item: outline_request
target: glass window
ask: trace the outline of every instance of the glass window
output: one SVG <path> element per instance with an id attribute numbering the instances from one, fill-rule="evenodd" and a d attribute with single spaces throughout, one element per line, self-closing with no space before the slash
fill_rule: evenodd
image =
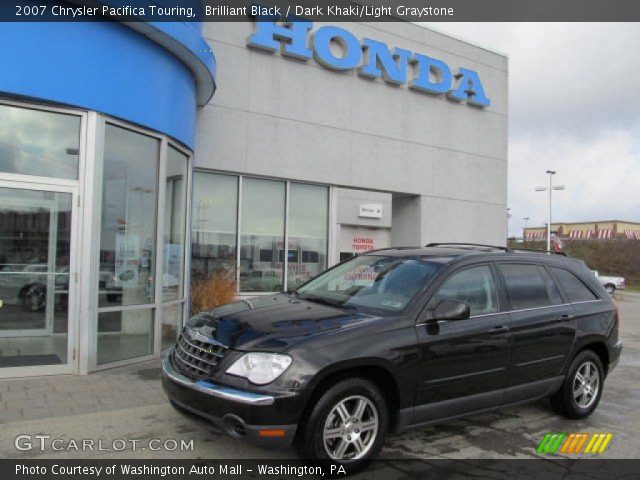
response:
<path id="1" fill-rule="evenodd" d="M 79 116 L 49 112 L 5 105 L 0 105 L 0 172 L 28 175 L 33 175 L 66 179 L 78 179 L 78 171 L 80 124 L 81 120 Z"/>
<path id="2" fill-rule="evenodd" d="M 270 292 L 281 291 L 283 287 L 283 264 L 278 257 L 278 251 L 284 248 L 285 194 L 285 182 L 248 178 L 243 178 L 242 189 L 240 272 L 240 291 L 247 292 Z"/>
<path id="3" fill-rule="evenodd" d="M 235 278 L 236 258 L 236 243 L 237 221 L 238 177 L 229 175 L 200 172 L 195 172 L 192 213 L 192 280 L 201 280 L 210 278 L 216 271 L 226 270 Z"/>
<path id="4" fill-rule="evenodd" d="M 438 265 L 416 259 L 370 255 L 365 255 L 355 258 L 328 271 L 299 288 L 296 292 L 302 299 L 349 308 L 369 308 L 386 312 L 396 312 L 404 309 L 411 300 L 427 283 L 439 269 Z"/>
<path id="5" fill-rule="evenodd" d="M 162 296 L 164 301 L 178 299 L 184 297 L 184 265 L 186 218 L 187 181 L 188 157 L 174 148 L 170 146 L 167 153 L 166 174 L 166 186 L 164 216 L 164 229 L 163 292 Z"/>
<path id="6" fill-rule="evenodd" d="M 538 269 L 537 265 L 515 264 L 500 264 L 499 267 L 504 277 L 506 285 L 506 289 L 513 309 L 533 308 L 551 305 L 544 280 Z"/>
<path id="7" fill-rule="evenodd" d="M 137 309 L 125 311 L 111 311 L 98 314 L 98 322 L 97 364 L 100 365 L 147 355 L 153 353 L 154 331 L 154 311 L 150 309 Z"/>
<path id="8" fill-rule="evenodd" d="M 328 187 L 291 183 L 289 192 L 288 257 L 288 289 L 293 289 L 325 270 L 327 263 L 328 211 Z"/>
<path id="9" fill-rule="evenodd" d="M 491 270 L 488 266 L 484 265 L 466 269 L 458 272 L 449 277 L 439 289 L 430 302 L 431 308 L 434 308 L 441 300 L 455 300 L 467 303 L 470 307 L 470 315 L 476 315 L 492 313 L 498 311 L 498 303 L 496 290 Z"/>
<path id="10" fill-rule="evenodd" d="M 563 303 L 563 300 L 557 286 L 555 282 L 548 273 L 543 267 L 539 267 L 539 270 L 544 280 L 550 300 L 553 305 L 558 305 Z"/>
<path id="11" fill-rule="evenodd" d="M 153 285 L 156 237 L 156 216 L 159 151 L 159 140 L 117 126 L 107 125 L 105 135 L 100 254 L 100 284 L 99 307 L 124 305 L 147 304 L 154 302 L 154 289 Z"/>
<path id="12" fill-rule="evenodd" d="M 67 364 L 67 353 L 69 300 L 72 210 L 72 194 L 0 187 L 0 368 L 58 364 Z"/>
<path id="13" fill-rule="evenodd" d="M 570 302 L 574 302 L 594 300 L 598 298 L 577 276 L 565 269 L 554 267 L 550 267 L 553 273 L 559 281 L 561 285 L 568 297 Z"/>
<path id="14" fill-rule="evenodd" d="M 163 309 L 162 315 L 161 338 L 161 351 L 171 347 L 176 343 L 178 334 L 182 326 L 183 308 L 183 303 L 166 306 Z"/>

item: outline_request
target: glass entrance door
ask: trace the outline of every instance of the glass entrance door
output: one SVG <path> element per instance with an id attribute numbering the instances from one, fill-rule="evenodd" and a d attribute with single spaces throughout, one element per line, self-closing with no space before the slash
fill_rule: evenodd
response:
<path id="1" fill-rule="evenodd" d="M 26 184 L 14 189 L 8 181 L 0 184 L 0 377 L 17 374 L 16 369 L 41 369 L 42 373 L 71 373 L 73 344 L 74 279 L 71 273 L 75 271 L 72 253 L 74 249 L 72 245 L 75 233 L 74 189 L 65 187 L 52 191 L 28 188 Z"/>

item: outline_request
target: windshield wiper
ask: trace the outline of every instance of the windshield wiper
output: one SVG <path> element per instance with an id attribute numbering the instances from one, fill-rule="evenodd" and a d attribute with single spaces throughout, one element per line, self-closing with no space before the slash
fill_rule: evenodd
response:
<path id="1" fill-rule="evenodd" d="M 342 302 L 330 300 L 322 297 L 308 296 L 299 295 L 299 298 L 308 301 L 336 307 L 339 308 L 349 310 L 356 310 L 356 307 L 351 305 L 346 305 Z"/>

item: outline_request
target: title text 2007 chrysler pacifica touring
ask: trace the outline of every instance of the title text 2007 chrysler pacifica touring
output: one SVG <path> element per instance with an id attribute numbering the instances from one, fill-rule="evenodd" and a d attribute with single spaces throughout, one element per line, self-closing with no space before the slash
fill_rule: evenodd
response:
<path id="1" fill-rule="evenodd" d="M 176 346 L 163 358 L 163 385 L 172 404 L 182 412 L 235 436 L 263 446 L 295 446 L 303 457 L 342 463 L 355 470 L 377 455 L 387 434 L 485 410 L 549 397 L 555 411 L 569 418 L 583 418 L 594 411 L 603 393 L 604 380 L 617 363 L 622 346 L 618 338 L 618 313 L 610 297 L 582 261 L 562 256 L 475 245 L 432 244 L 424 248 L 395 248 L 369 252 L 334 267 L 294 291 L 236 302 L 193 316 L 184 328 Z"/>

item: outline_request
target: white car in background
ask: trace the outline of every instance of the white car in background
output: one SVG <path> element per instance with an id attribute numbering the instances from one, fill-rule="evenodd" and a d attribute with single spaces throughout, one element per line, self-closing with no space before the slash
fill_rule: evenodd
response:
<path id="1" fill-rule="evenodd" d="M 601 276 L 598 271 L 592 271 L 611 296 L 616 290 L 624 290 L 626 287 L 625 279 L 623 277 L 609 276 Z"/>

